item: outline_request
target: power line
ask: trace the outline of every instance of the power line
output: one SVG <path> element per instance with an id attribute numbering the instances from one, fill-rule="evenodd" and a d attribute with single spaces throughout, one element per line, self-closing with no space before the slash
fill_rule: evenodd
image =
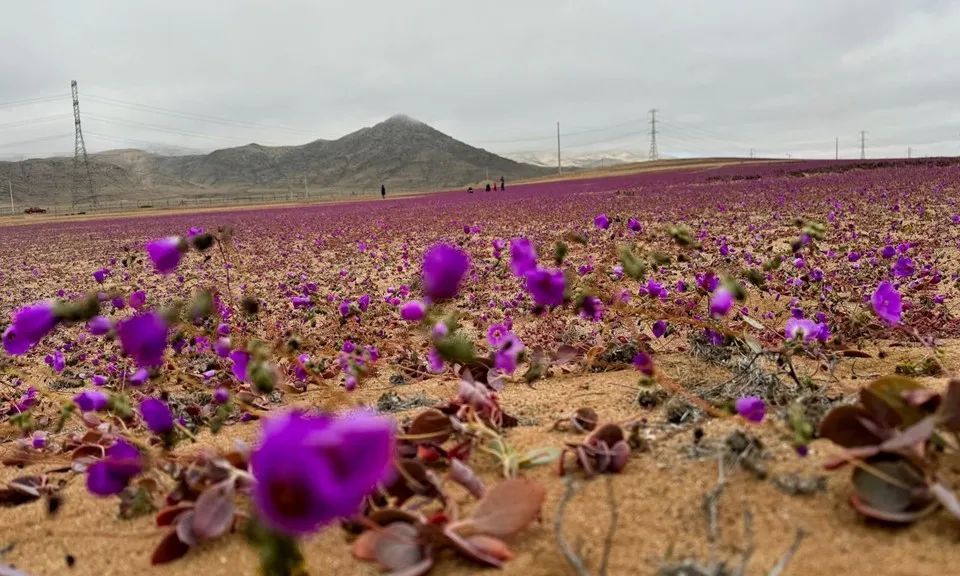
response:
<path id="1" fill-rule="evenodd" d="M 183 112 L 159 107 L 140 104 L 98 96 L 86 96 L 87 99 L 103 104 L 147 112 L 155 114 L 188 119 L 211 123 L 250 128 L 265 130 L 282 131 L 313 137 L 317 137 L 318 133 L 312 131 L 277 125 L 267 125 L 234 120 L 199 114 Z M 339 137 L 333 134 L 318 134 L 323 137 Z"/>
<path id="2" fill-rule="evenodd" d="M 57 94 L 59 95 L 54 95 L 42 97 L 38 97 L 15 101 L 0 103 L 0 108 L 4 108 L 46 102 L 63 99 L 70 97 L 70 94 Z"/>
<path id="3" fill-rule="evenodd" d="M 40 142 L 42 142 L 60 139 L 68 139 L 72 134 L 66 133 L 68 134 L 57 134 L 25 140 L 0 144 L 0 148 L 4 148 L 20 146 Z"/>
<path id="4" fill-rule="evenodd" d="M 52 115 L 22 120 L 3 123 L 0 123 L 0 128 L 10 128 L 28 125 L 41 123 L 69 118 L 72 114 L 58 114 L 56 115 Z"/>
<path id="5" fill-rule="evenodd" d="M 141 128 L 149 130 L 208 139 L 233 141 L 248 144 L 252 141 L 246 138 L 240 138 L 228 136 L 221 136 L 188 130 L 173 128 L 147 123 L 88 113 L 84 116 L 91 120 L 130 127 Z M 274 144 L 267 141 L 266 143 L 271 145 L 282 146 L 279 144 Z"/>
<path id="6" fill-rule="evenodd" d="M 649 159 L 652 161 L 659 160 L 659 155 L 656 138 L 657 134 L 657 130 L 656 127 L 657 121 L 656 117 L 657 109 L 653 108 L 649 112 L 651 118 L 650 123 L 651 128 L 650 133 L 650 138 Z"/>

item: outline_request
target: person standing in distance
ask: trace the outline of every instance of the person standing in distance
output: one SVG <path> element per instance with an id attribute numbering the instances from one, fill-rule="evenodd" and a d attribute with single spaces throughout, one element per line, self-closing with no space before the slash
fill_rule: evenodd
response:
<path id="1" fill-rule="evenodd" d="M 383 199 L 385 199 L 386 193 L 385 185 L 383 183 L 381 186 L 381 195 Z"/>
<path id="2" fill-rule="evenodd" d="M 505 181 L 503 176 L 501 176 L 500 181 L 500 191 L 505 190 Z"/>

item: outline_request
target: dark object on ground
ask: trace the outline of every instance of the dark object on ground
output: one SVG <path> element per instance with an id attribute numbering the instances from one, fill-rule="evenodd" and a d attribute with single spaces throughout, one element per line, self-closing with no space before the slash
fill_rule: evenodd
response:
<path id="1" fill-rule="evenodd" d="M 26 214 L 43 214 L 47 212 L 47 210 L 43 208 L 39 207 L 29 207 L 24 210 L 25 215 Z"/>
<path id="2" fill-rule="evenodd" d="M 488 182 L 486 185 L 485 191 L 490 192 L 491 190 L 491 186 Z"/>
<path id="3" fill-rule="evenodd" d="M 468 187 L 467 193 L 468 192 L 469 194 L 473 194 L 473 189 L 472 187 Z"/>
<path id="4" fill-rule="evenodd" d="M 381 195 L 384 200 L 386 196 L 386 192 L 385 185 L 382 184 L 381 187 Z"/>

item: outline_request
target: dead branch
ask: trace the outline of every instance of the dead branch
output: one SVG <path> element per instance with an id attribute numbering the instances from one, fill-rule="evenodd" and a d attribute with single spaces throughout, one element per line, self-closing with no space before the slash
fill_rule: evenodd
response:
<path id="1" fill-rule="evenodd" d="M 715 557 L 716 543 L 719 537 L 718 516 L 718 503 L 726 484 L 725 464 L 726 456 L 725 450 L 718 457 L 718 476 L 716 484 L 712 490 L 704 496 L 703 507 L 708 518 L 709 534 L 708 538 L 711 544 L 710 556 L 711 560 Z"/>
<path id="2" fill-rule="evenodd" d="M 749 508 L 744 511 L 744 549 L 741 558 L 740 566 L 735 576 L 745 576 L 747 566 L 755 550 L 755 546 L 753 526 L 753 515 Z"/>
<path id="3" fill-rule="evenodd" d="M 796 532 L 794 540 L 791 545 L 783 554 L 767 574 L 767 576 L 780 576 L 787 566 L 797 551 L 802 541 L 806 534 L 803 530 L 798 528 Z"/>
<path id="4" fill-rule="evenodd" d="M 590 576 L 581 557 L 571 549 L 563 534 L 563 520 L 566 507 L 570 501 L 580 490 L 574 484 L 572 476 L 566 476 L 563 481 L 566 489 L 558 507 L 554 525 L 556 538 L 560 548 L 567 560 L 579 576 Z"/>
<path id="5" fill-rule="evenodd" d="M 619 516 L 619 512 L 613 488 L 613 482 L 610 475 L 605 476 L 606 485 L 607 499 L 610 510 L 610 521 L 608 531 L 604 543 L 601 566 L 599 572 L 601 576 L 606 576 L 610 554 L 613 546 L 613 540 L 616 530 Z"/>

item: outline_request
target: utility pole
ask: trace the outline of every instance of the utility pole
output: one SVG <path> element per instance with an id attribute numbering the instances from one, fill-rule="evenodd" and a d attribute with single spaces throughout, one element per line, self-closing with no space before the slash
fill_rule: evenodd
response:
<path id="1" fill-rule="evenodd" d="M 14 206 L 14 202 L 12 192 L 12 188 L 11 181 L 7 180 L 9 194 L 10 200 L 11 212 L 11 216 L 13 216 L 15 210 Z"/>
<path id="2" fill-rule="evenodd" d="M 835 160 L 839 160 L 839 139 L 837 136 L 835 139 Z"/>
<path id="3" fill-rule="evenodd" d="M 861 143 L 861 160 L 865 159 L 865 135 L 866 131 L 861 131 L 860 133 L 861 139 L 860 137 Z"/>
<path id="4" fill-rule="evenodd" d="M 912 147 L 908 147 L 907 152 L 907 157 L 908 159 L 912 158 Z"/>
<path id="5" fill-rule="evenodd" d="M 651 118 L 650 123 L 651 127 L 650 134 L 651 138 L 650 143 L 650 147 L 648 155 L 650 161 L 655 161 L 659 159 L 659 155 L 656 137 L 657 133 L 656 126 L 657 122 L 656 117 L 657 109 L 654 108 L 649 111 Z"/>
<path id="6" fill-rule="evenodd" d="M 558 159 L 557 157 L 558 165 L 558 174 L 562 173 L 561 157 L 560 136 L 560 124 L 558 120 L 557 125 L 557 149 Z"/>
<path id="7" fill-rule="evenodd" d="M 305 175 L 303 175 L 302 180 L 303 178 L 304 194 L 305 201 L 308 197 L 307 180 Z"/>
<path id="8" fill-rule="evenodd" d="M 73 168 L 72 203 L 75 211 L 78 194 L 82 191 L 87 193 L 89 199 L 96 207 L 97 201 L 93 186 L 93 182 L 90 171 L 88 157 L 82 132 L 79 105 L 77 81 L 73 80 L 71 84 L 72 99 L 75 125 L 75 154 Z"/>
<path id="9" fill-rule="evenodd" d="M 755 150 L 754 148 L 750 148 L 750 152 L 749 156 L 752 160 L 754 157 Z"/>

